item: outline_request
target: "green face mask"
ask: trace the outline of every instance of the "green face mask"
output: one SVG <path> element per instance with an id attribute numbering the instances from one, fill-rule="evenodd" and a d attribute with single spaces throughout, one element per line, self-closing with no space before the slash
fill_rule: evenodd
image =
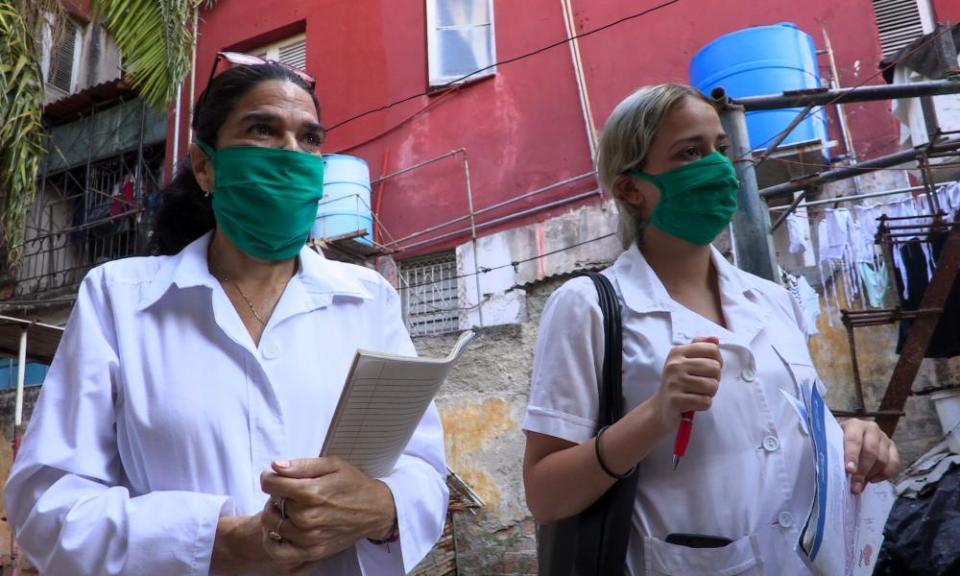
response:
<path id="1" fill-rule="evenodd" d="M 658 175 L 649 175 L 633 169 L 628 175 L 653 183 L 660 191 L 660 199 L 650 219 L 650 223 L 662 231 L 694 244 L 703 245 L 710 244 L 729 222 L 737 208 L 737 195 L 739 184 L 733 164 L 724 154 L 716 151 L 698 160 Z"/>
<path id="2" fill-rule="evenodd" d="M 251 146 L 235 146 L 214 150 L 207 144 L 197 140 L 197 144 L 211 160 L 214 172 L 213 209 L 218 226 L 232 243 L 245 253 L 263 260 L 283 260 L 295 257 L 304 245 L 317 214 L 318 203 L 322 196 L 324 164 L 322 157 L 304 152 L 282 149 Z"/>

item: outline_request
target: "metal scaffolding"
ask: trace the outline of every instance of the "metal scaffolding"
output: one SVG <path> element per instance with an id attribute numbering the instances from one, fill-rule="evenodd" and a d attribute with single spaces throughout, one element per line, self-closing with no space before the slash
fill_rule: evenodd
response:
<path id="1" fill-rule="evenodd" d="M 48 156 L 43 164 L 38 195 L 28 212 L 26 238 L 22 248 L 23 258 L 16 272 L 16 285 L 11 299 L 0 302 L 6 309 L 57 302 L 59 296 L 71 296 L 88 270 L 106 261 L 144 253 L 151 218 L 145 218 L 151 196 L 159 191 L 164 150 L 163 143 L 144 143 L 145 124 L 148 110 L 142 100 L 121 102 L 109 108 L 95 106 L 79 121 L 73 123 L 69 141 L 47 137 Z M 123 125 L 127 132 L 135 130 L 136 138 L 133 146 L 114 150 L 119 139 L 118 131 Z M 110 109 L 109 125 L 98 128 L 98 117 Z M 79 164 L 76 159 L 78 149 L 86 150 L 86 158 Z M 106 149 L 110 155 L 94 156 Z"/>
<path id="2" fill-rule="evenodd" d="M 731 99 L 721 87 L 713 91 L 712 96 L 718 105 L 741 183 L 740 207 L 734 218 L 736 253 L 741 268 L 775 281 L 777 268 L 771 233 L 796 209 L 803 206 L 810 191 L 823 184 L 856 177 L 868 172 L 915 161 L 923 180 L 922 190 L 928 200 L 930 214 L 920 227 L 900 225 L 890 218 L 882 217 L 876 241 L 883 247 L 888 259 L 898 240 L 907 236 L 929 242 L 936 237 L 945 240 L 935 270 L 918 310 L 908 311 L 900 309 L 841 310 L 842 318 L 848 333 L 856 398 L 854 410 L 836 411 L 838 415 L 874 417 L 884 431 L 892 437 L 912 387 L 960 267 L 960 216 L 943 213 L 936 199 L 931 157 L 960 157 L 960 138 L 943 134 L 934 118 L 927 117 L 931 143 L 916 148 L 841 167 L 825 170 L 760 190 L 754 167 L 767 158 L 815 106 L 950 94 L 960 94 L 960 81 L 944 80 L 901 85 L 795 91 L 778 95 Z M 866 409 L 856 351 L 855 328 L 894 323 L 904 319 L 913 321 L 878 410 Z M 803 106 L 803 111 L 782 131 L 762 153 L 754 157 L 750 149 L 745 116 L 746 111 L 779 109 Z M 792 196 L 793 201 L 771 226 L 770 207 L 762 201 Z M 856 199 L 890 193 L 886 191 L 876 194 L 857 194 Z M 837 202 L 845 199 L 835 198 L 821 202 Z M 895 190 L 900 194 L 915 188 Z"/>

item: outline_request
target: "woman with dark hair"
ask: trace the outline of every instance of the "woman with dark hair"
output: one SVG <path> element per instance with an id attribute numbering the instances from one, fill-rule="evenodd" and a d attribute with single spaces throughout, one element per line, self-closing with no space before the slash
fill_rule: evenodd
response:
<path id="1" fill-rule="evenodd" d="M 91 270 L 84 282 L 4 492 L 7 514 L 24 555 L 46 575 L 135 574 L 399 574 L 411 571 L 442 533 L 447 498 L 442 432 L 436 408 L 431 406 L 390 476 L 373 479 L 341 459 L 317 457 L 355 352 L 359 347 L 412 356 L 416 353 L 402 321 L 397 293 L 381 276 L 365 268 L 327 260 L 304 246 L 323 189 L 322 130 L 311 78 L 275 63 L 238 63 L 210 80 L 192 119 L 196 139 L 182 168 L 164 194 L 153 241 L 158 256 L 115 261 Z"/>

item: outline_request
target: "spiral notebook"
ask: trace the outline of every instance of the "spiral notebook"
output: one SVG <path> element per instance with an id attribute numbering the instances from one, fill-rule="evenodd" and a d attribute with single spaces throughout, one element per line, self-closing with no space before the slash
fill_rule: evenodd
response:
<path id="1" fill-rule="evenodd" d="M 408 357 L 364 350 L 358 350 L 341 395 L 320 455 L 341 457 L 372 478 L 381 478 L 389 475 L 425 413 L 431 401 L 461 356 L 464 349 L 475 335 L 471 330 L 462 334 L 448 356 L 443 358 Z"/>

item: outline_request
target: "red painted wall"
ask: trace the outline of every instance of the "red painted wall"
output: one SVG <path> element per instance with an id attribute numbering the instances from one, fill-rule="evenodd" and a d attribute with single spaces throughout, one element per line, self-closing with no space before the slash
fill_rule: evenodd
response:
<path id="1" fill-rule="evenodd" d="M 960 1 L 956 0 L 932 0 L 932 2 L 936 19 L 941 22 L 946 21 L 956 23 L 960 22 Z"/>
<path id="2" fill-rule="evenodd" d="M 374 178 L 460 148 L 466 149 L 474 209 L 481 209 L 591 169 L 588 144 L 568 45 L 563 45 L 500 67 L 495 76 L 467 84 L 452 94 L 421 96 L 330 131 L 325 151 L 344 151 L 366 159 Z M 225 0 L 203 15 L 198 46 L 197 95 L 209 74 L 216 50 L 226 47 L 248 49 L 277 39 L 277 30 L 306 30 L 308 70 L 317 77 L 324 124 L 331 127 L 352 116 L 426 90 L 427 74 L 424 1 L 420 0 L 287 0 L 270 3 L 269 11 L 253 0 Z M 581 40 L 586 80 L 596 125 L 600 127 L 614 105 L 637 86 L 648 83 L 687 80 L 687 65 L 694 52 L 716 36 L 748 26 L 793 21 L 813 36 L 819 49 L 823 44 L 819 21 L 825 22 L 834 44 L 842 85 L 874 84 L 880 52 L 870 0 L 810 0 L 800 10 L 794 0 L 684 0 L 657 12 L 618 25 Z M 390 237 L 399 238 L 469 213 L 462 153 L 385 182 L 379 199 L 381 219 Z M 494 10 L 498 61 L 518 56 L 566 38 L 560 0 L 496 1 Z M 848 106 L 847 113 L 860 159 L 892 152 L 896 139 L 895 122 L 885 102 Z M 652 0 L 572 0 L 578 32 L 588 31 L 658 4 Z M 479 216 L 477 223 L 538 207 L 596 189 L 596 182 L 590 177 Z M 483 228 L 482 233 L 544 217 L 571 207 L 567 204 L 493 227 Z M 463 235 L 403 252 L 399 256 L 450 247 L 464 240 Z M 417 238 L 424 239 L 466 226 L 466 221 Z M 180 155 L 185 153 L 187 123 L 184 117 Z M 839 140 L 835 120 L 831 115 L 832 138 Z M 185 85 L 184 112 L 190 87 Z"/>
<path id="3" fill-rule="evenodd" d="M 880 50 L 871 0 L 848 0 L 841 2 L 814 0 L 807 2 L 800 8 L 795 0 L 768 0 L 761 2 L 746 0 L 699 0 L 695 7 L 682 1 L 648 16 L 584 39 L 582 46 L 585 62 L 589 63 L 590 84 L 615 89 L 591 89 L 596 117 L 602 121 L 621 98 L 631 79 L 635 85 L 671 81 L 687 82 L 689 61 L 697 51 L 716 37 L 745 27 L 789 21 L 813 37 L 817 50 L 825 47 L 820 21 L 824 23 L 832 43 L 840 75 L 840 85 L 847 87 L 862 84 L 883 84 L 882 78 L 876 76 Z M 890 152 L 895 141 L 895 120 L 888 112 L 889 102 L 846 106 L 846 110 L 858 157 L 867 158 Z M 576 18 L 579 30 L 587 30 L 630 14 L 635 8 L 617 0 L 580 0 L 577 4 Z M 828 115 L 831 139 L 840 140 L 835 115 Z M 823 83 L 829 74 L 829 60 L 824 54 L 819 60 Z"/>

